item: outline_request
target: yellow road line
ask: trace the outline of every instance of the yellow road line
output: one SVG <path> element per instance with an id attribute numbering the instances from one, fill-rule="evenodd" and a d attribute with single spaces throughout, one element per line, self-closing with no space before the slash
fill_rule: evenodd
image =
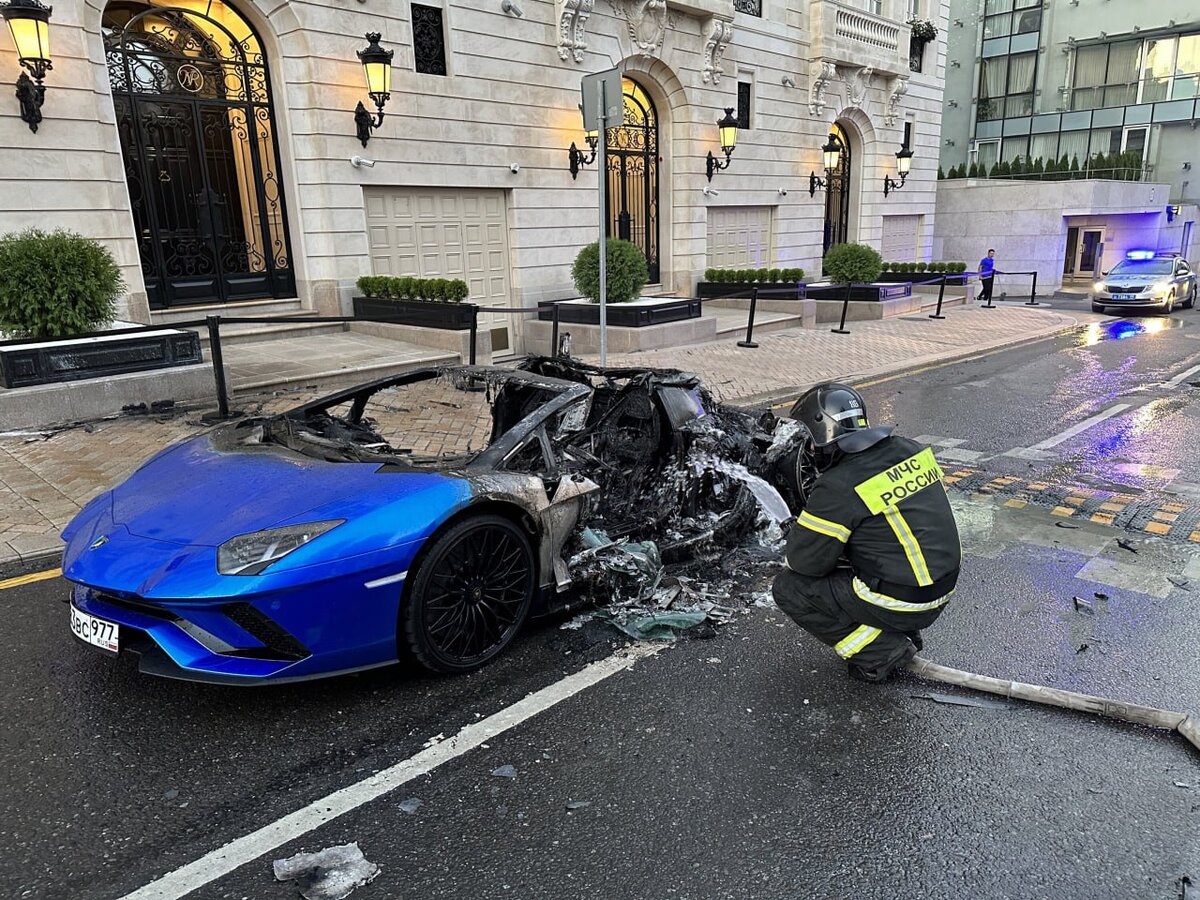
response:
<path id="1" fill-rule="evenodd" d="M 56 578 L 61 576 L 62 572 L 61 568 L 54 569 L 20 576 L 4 580 L 0 580 L 0 590 L 8 589 L 45 580 Z"/>

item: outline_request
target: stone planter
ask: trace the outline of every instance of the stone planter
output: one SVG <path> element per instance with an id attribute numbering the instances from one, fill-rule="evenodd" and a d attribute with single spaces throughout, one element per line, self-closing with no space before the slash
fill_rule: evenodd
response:
<path id="1" fill-rule="evenodd" d="M 203 362 L 197 332 L 173 329 L 159 329 L 155 331 L 39 341 L 6 341 L 0 344 L 0 384 L 6 389 L 99 378 L 197 364 Z"/>
<path id="2" fill-rule="evenodd" d="M 697 286 L 697 296 L 701 299 L 739 298 L 748 299 L 756 287 L 760 290 L 760 298 L 767 296 L 777 299 L 804 299 L 804 285 L 800 283 L 779 282 L 765 283 L 742 283 L 708 282 L 701 281 Z"/>
<path id="3" fill-rule="evenodd" d="M 684 298 L 643 298 L 629 303 L 607 304 L 607 325 L 611 327 L 640 328 L 697 318 L 702 315 L 700 299 Z M 599 305 L 586 300 L 571 300 L 567 301 L 539 301 L 538 320 L 552 322 L 554 306 L 558 306 L 560 323 L 592 325 L 599 325 Z"/>
<path id="4" fill-rule="evenodd" d="M 881 283 L 865 284 L 856 284 L 851 287 L 849 299 L 855 301 L 879 302 L 903 298 L 911 295 L 911 284 L 907 280 L 905 283 L 885 284 Z M 822 283 L 807 285 L 807 296 L 812 299 L 843 301 L 846 297 L 846 285 Z"/>
<path id="5" fill-rule="evenodd" d="M 475 320 L 478 307 L 474 304 L 405 299 L 397 300 L 382 298 L 357 296 L 352 298 L 354 316 L 366 320 L 446 330 L 468 330 Z"/>

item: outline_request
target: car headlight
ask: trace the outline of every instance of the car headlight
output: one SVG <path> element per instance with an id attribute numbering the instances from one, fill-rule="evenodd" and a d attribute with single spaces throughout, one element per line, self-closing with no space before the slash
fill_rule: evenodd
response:
<path id="1" fill-rule="evenodd" d="M 1171 287 L 1171 283 L 1167 281 L 1160 281 L 1152 285 L 1152 295 L 1161 295 L 1167 293 Z"/>
<path id="2" fill-rule="evenodd" d="M 217 568 L 219 573 L 225 575 L 257 575 L 271 564 L 344 522 L 344 518 L 276 528 L 240 535 L 229 540 L 218 548 Z"/>
<path id="3" fill-rule="evenodd" d="M 1093 291 L 1096 293 L 1102 293 L 1106 292 L 1106 284 L 1103 282 L 1096 282 L 1093 286 Z"/>

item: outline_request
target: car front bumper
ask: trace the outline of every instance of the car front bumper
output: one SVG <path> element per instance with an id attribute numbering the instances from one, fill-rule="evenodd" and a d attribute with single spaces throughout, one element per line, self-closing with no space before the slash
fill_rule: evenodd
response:
<path id="1" fill-rule="evenodd" d="M 1092 292 L 1091 297 L 1093 303 L 1097 305 L 1127 308 L 1163 308 L 1167 301 L 1167 294 L 1157 295 L 1146 292 L 1131 295 L 1122 295 L 1118 292 L 1113 293 L 1105 292 Z"/>

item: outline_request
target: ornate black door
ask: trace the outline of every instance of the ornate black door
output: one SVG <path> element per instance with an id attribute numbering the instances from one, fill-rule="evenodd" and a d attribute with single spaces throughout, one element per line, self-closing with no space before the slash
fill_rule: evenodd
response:
<path id="1" fill-rule="evenodd" d="M 256 34 L 233 10 L 213 0 L 206 14 L 133 0 L 117 0 L 105 9 L 104 30 L 108 67 L 143 272 L 151 308 L 295 295 L 295 288 L 266 62 Z"/>
<path id="2" fill-rule="evenodd" d="M 646 253 L 650 283 L 656 283 L 660 280 L 658 222 L 658 163 L 657 118 L 653 104 L 642 88 L 630 79 L 624 79 L 624 119 L 622 125 L 608 129 L 606 146 L 607 160 L 607 235 L 631 241 Z"/>
<path id="3" fill-rule="evenodd" d="M 835 123 L 831 128 L 830 134 L 838 139 L 842 147 L 838 166 L 828 173 L 825 213 L 823 252 L 835 244 L 844 243 L 848 240 L 848 224 L 851 188 L 851 151 L 844 130 Z"/>

